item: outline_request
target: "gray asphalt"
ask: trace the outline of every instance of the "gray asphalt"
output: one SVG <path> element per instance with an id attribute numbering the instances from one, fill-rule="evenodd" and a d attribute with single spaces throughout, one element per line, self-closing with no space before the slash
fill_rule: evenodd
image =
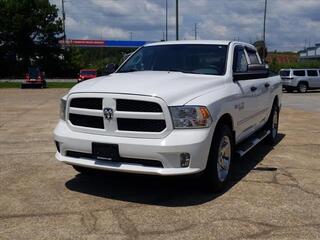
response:
<path id="1" fill-rule="evenodd" d="M 285 240 L 320 239 L 320 113 L 310 111 L 318 108 L 307 105 L 320 98 L 320 93 L 302 95 L 294 94 L 283 94 L 284 106 L 281 111 L 278 143 L 273 147 L 261 144 L 257 146 L 243 158 L 235 162 L 233 176 L 226 191 L 218 194 L 202 193 L 193 177 L 175 178 L 164 178 L 118 174 L 96 174 L 90 176 L 79 174 L 70 167 L 57 161 L 54 156 L 55 152 L 52 133 L 59 117 L 59 98 L 66 93 L 67 89 L 0 89 L 0 240 L 30 239 L 35 240 L 52 239 L 153 239 L 191 239 L 281 239 Z"/>
<path id="2" fill-rule="evenodd" d="M 320 90 L 318 91 L 310 91 L 307 93 L 285 93 L 284 92 L 282 101 L 283 107 L 287 107 L 291 108 L 298 109 L 305 111 L 314 112 L 320 112 Z"/>

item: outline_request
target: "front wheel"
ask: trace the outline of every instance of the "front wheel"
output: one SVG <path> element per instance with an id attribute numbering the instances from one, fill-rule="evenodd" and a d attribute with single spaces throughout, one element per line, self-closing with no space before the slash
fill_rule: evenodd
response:
<path id="1" fill-rule="evenodd" d="M 286 92 L 291 93 L 293 92 L 293 89 L 291 88 L 285 88 Z"/>
<path id="2" fill-rule="evenodd" d="M 234 144 L 233 135 L 231 130 L 229 126 L 225 125 L 219 125 L 214 135 L 208 159 L 207 166 L 204 172 L 203 177 L 203 183 L 206 189 L 210 191 L 218 191 L 223 190 L 226 186 L 230 176 L 231 165 L 233 158 Z"/>

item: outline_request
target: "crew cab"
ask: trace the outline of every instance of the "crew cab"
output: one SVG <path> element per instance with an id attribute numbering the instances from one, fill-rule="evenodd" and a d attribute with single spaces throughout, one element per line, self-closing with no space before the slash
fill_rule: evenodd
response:
<path id="1" fill-rule="evenodd" d="M 268 68 L 261 60 L 254 46 L 243 42 L 225 41 L 173 41 L 147 44 L 136 51 L 119 67 L 115 73 L 76 85 L 61 100 L 61 118 L 53 133 L 57 149 L 56 158 L 60 161 L 73 166 L 80 173 L 90 173 L 90 169 L 168 176 L 194 174 L 200 175 L 208 189 L 218 190 L 224 188 L 230 176 L 230 170 L 236 154 L 242 156 L 262 140 L 266 143 L 274 143 L 277 137 L 279 113 L 281 105 L 282 86 L 279 76 L 269 77 Z"/>
<path id="2" fill-rule="evenodd" d="M 280 71 L 280 75 L 282 80 L 283 88 L 288 92 L 292 92 L 296 90 L 301 93 L 305 93 L 310 89 L 320 89 L 320 69 L 281 69 Z"/>

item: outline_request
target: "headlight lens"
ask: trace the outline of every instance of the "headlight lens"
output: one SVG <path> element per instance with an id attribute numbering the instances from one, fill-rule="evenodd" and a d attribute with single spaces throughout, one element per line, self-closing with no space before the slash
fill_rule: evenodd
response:
<path id="1" fill-rule="evenodd" d="M 210 114 L 207 108 L 203 106 L 177 106 L 173 107 L 170 107 L 170 110 L 173 122 L 174 128 L 205 128 L 210 126 L 212 122 L 212 119 Z"/>
<path id="2" fill-rule="evenodd" d="M 65 120 L 66 106 L 66 101 L 65 99 L 61 99 L 60 104 L 60 118 L 63 120 Z"/>

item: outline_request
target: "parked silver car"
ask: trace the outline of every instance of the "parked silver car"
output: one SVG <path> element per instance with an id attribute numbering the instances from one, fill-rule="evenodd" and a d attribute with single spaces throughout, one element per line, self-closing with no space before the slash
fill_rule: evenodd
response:
<path id="1" fill-rule="evenodd" d="M 280 74 L 282 81 L 283 88 L 288 92 L 292 92 L 296 90 L 301 93 L 305 93 L 306 92 L 310 89 L 320 89 L 320 69 L 280 69 Z"/>

